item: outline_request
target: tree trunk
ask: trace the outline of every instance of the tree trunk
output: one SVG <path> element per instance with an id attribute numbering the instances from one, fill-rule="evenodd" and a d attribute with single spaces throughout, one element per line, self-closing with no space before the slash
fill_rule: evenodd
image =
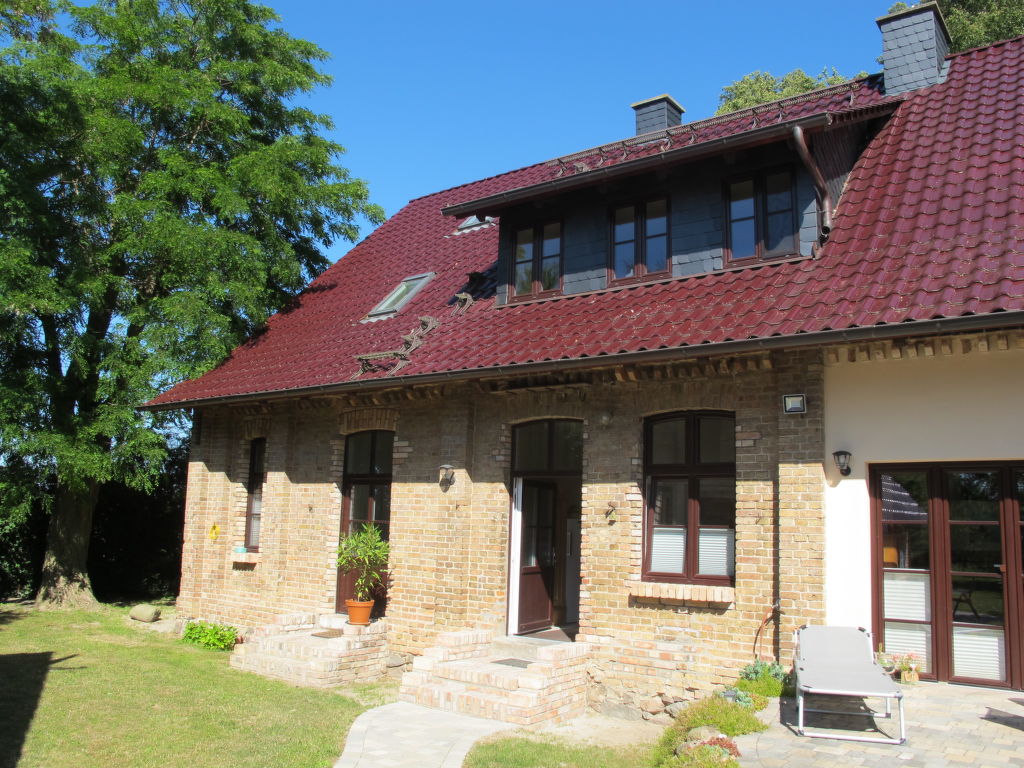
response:
<path id="1" fill-rule="evenodd" d="M 94 481 L 88 481 L 85 488 L 76 490 L 59 484 L 56 494 L 55 505 L 48 527 L 47 546 L 42 569 L 42 579 L 35 606 L 40 609 L 75 608 L 86 608 L 96 604 L 87 572 L 87 560 L 92 528 L 93 515 L 98 495 L 98 484 Z"/>

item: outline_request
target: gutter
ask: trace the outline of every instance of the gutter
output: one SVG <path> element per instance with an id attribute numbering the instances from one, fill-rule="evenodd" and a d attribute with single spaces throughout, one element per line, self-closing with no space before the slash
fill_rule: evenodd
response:
<path id="1" fill-rule="evenodd" d="M 715 154 L 727 148 L 758 144 L 791 136 L 793 128 L 816 128 L 828 126 L 833 121 L 829 112 L 795 119 L 725 137 L 665 151 L 654 155 L 604 168 L 599 168 L 548 181 L 441 208 L 441 213 L 446 216 L 490 215 L 509 205 L 562 191 L 590 185 L 595 181 L 629 175 L 661 166 L 680 160 Z"/>
<path id="2" fill-rule="evenodd" d="M 871 340 L 904 338 L 914 336 L 1024 327 L 1024 310 L 1004 312 L 833 330 L 683 346 L 666 349 L 650 350 L 579 358 L 406 376 L 390 379 L 351 381 L 318 386 L 181 401 L 173 403 L 139 406 L 137 410 L 153 412 L 225 404 L 283 399 L 293 397 L 340 394 L 378 389 L 487 379 L 617 365 L 691 360 L 705 357 L 789 348 L 800 348 Z"/>
<path id="3" fill-rule="evenodd" d="M 791 135 L 801 160 L 814 182 L 822 208 L 820 223 L 820 237 L 823 242 L 832 230 L 832 216 L 833 204 L 823 176 L 818 166 L 811 155 L 801 126 L 797 124 L 792 126 Z"/>

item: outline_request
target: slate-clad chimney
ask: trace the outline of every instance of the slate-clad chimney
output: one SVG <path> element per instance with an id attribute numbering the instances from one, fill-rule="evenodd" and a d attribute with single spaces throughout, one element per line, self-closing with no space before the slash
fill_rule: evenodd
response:
<path id="1" fill-rule="evenodd" d="M 883 48 L 882 57 L 885 91 L 889 95 L 897 94 L 945 81 L 947 66 L 945 58 L 949 51 L 950 41 L 946 26 L 938 7 L 935 3 L 928 3 L 879 18 L 877 22 L 882 34 Z"/>
<path id="2" fill-rule="evenodd" d="M 680 125 L 682 112 L 686 111 L 667 93 L 656 97 L 638 102 L 630 106 L 635 110 L 636 120 L 636 135 L 662 130 L 674 126 Z"/>

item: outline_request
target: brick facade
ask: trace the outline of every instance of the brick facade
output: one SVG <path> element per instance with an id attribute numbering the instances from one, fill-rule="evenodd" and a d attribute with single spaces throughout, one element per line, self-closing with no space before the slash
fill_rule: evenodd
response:
<path id="1" fill-rule="evenodd" d="M 581 640 L 590 645 L 590 699 L 635 704 L 655 693 L 685 698 L 731 678 L 752 657 L 759 626 L 778 600 L 782 624 L 769 619 L 759 642 L 762 655 L 783 653 L 792 628 L 824 617 L 823 523 L 822 365 L 819 351 L 771 353 L 711 361 L 604 370 L 550 381 L 455 385 L 424 394 L 398 389 L 368 399 L 286 399 L 259 409 L 224 406 L 205 409 L 190 464 L 180 611 L 185 615 L 252 627 L 270 623 L 280 614 L 334 612 L 334 553 L 340 528 L 344 434 L 369 429 L 394 429 L 395 439 L 391 511 L 392 577 L 387 615 L 390 651 L 420 654 L 444 631 L 476 628 L 504 635 L 507 598 L 512 426 L 544 417 L 579 419 L 583 423 Z M 643 509 L 643 418 L 654 414 L 689 409 L 717 409 L 736 413 L 737 447 L 736 588 L 642 583 Z M 249 440 L 267 437 L 267 472 L 259 553 L 235 553 L 244 536 Z M 809 411 L 802 415 L 781 414 L 781 394 L 806 393 Z M 438 482 L 440 464 L 455 466 L 456 482 L 446 489 Z"/>

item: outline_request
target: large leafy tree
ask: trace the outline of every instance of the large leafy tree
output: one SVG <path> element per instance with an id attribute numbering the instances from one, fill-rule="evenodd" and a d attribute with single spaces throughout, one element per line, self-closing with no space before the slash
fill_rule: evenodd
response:
<path id="1" fill-rule="evenodd" d="M 172 417 L 143 416 L 134 408 L 170 382 L 203 373 L 327 265 L 321 249 L 337 239 L 355 239 L 359 216 L 379 222 L 383 211 L 368 202 L 366 185 L 336 163 L 343 148 L 324 137 L 330 121 L 298 105 L 295 97 L 329 81 L 317 68 L 325 52 L 280 30 L 273 11 L 245 0 L 100 0 L 87 8 L 65 0 L 7 0 L 0 12 L 0 251 L 0 509 L 26 509 L 34 496 L 49 499 L 51 512 L 39 605 L 76 604 L 93 600 L 85 563 L 99 486 L 113 480 L 147 488 L 160 466 Z"/>
<path id="2" fill-rule="evenodd" d="M 826 69 L 816 77 L 809 76 L 801 69 L 794 70 L 779 78 L 775 77 L 768 72 L 756 71 L 723 88 L 719 98 L 719 106 L 714 114 L 718 115 L 805 93 L 814 90 L 846 82 L 848 78 L 841 75 L 833 68 L 831 72 Z"/>

